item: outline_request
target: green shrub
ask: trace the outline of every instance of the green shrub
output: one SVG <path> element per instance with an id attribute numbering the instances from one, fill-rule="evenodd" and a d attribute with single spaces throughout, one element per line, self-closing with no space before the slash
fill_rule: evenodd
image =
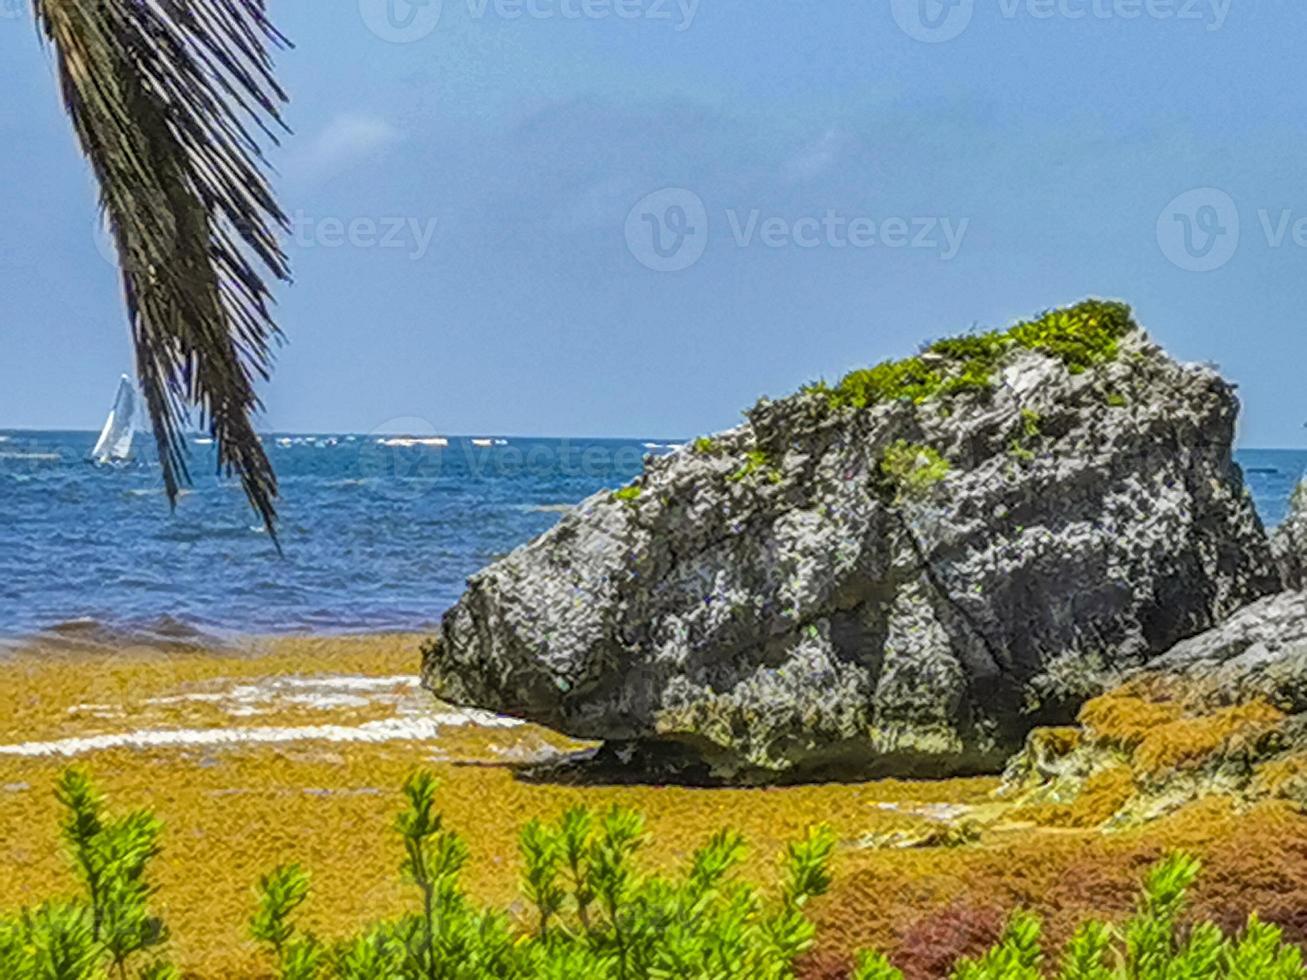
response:
<path id="1" fill-rule="evenodd" d="M 639 500 L 643 492 L 641 487 L 637 485 L 631 485 L 612 492 L 612 501 L 633 504 Z"/>
<path id="2" fill-rule="evenodd" d="M 885 361 L 873 367 L 854 371 L 845 376 L 833 392 L 830 401 L 837 407 L 849 407 L 860 409 L 878 403 L 905 399 L 919 404 L 940 391 L 944 377 L 938 368 L 930 366 L 923 358 L 917 356 L 898 361 Z"/>
<path id="3" fill-rule="evenodd" d="M 1022 433 L 1025 439 L 1038 439 L 1042 434 L 1042 417 L 1039 412 L 1024 407 L 1021 411 Z"/>
<path id="4" fill-rule="evenodd" d="M 91 980 L 111 976 L 126 979 L 128 962 L 167 939 L 163 922 L 150 913 L 149 902 L 153 892 L 146 875 L 150 861 L 159 853 L 160 824 L 150 812 L 136 811 L 115 819 L 106 816 L 105 802 L 85 773 L 72 767 L 62 774 L 55 793 L 65 809 L 63 837 L 84 893 L 75 898 L 47 902 L 34 909 L 21 909 L 16 916 L 0 919 L 0 976 L 12 980 Z M 159 961 L 138 970 L 136 976 L 162 980 L 177 976 L 169 964 Z"/>
<path id="5" fill-rule="evenodd" d="M 407 805 L 395 822 L 405 850 L 401 871 L 417 892 L 414 910 L 396 920 L 377 923 L 328 951 L 312 936 L 296 936 L 291 919 L 309 891 L 306 877 L 295 867 L 280 869 L 262 880 L 251 933 L 266 946 L 282 980 L 307 980 L 314 977 L 473 980 L 492 977 L 507 980 L 651 980 L 666 977 L 708 977 L 732 980 L 792 977 L 792 963 L 813 944 L 814 927 L 803 912 L 808 900 L 829 888 L 834 839 L 828 830 L 816 829 L 787 849 L 781 893 L 772 901 L 733 874 L 745 851 L 740 835 L 722 830 L 693 855 L 683 876 L 671 878 L 645 874 L 635 860 L 646 838 L 642 816 L 616 806 L 599 815 L 581 806 L 568 810 L 553 824 L 532 820 L 521 832 L 522 892 L 531 909 L 524 922 L 513 923 L 505 913 L 477 908 L 462 892 L 458 877 L 467 857 L 466 847 L 435 810 L 436 781 L 430 773 L 418 772 L 403 787 Z"/>

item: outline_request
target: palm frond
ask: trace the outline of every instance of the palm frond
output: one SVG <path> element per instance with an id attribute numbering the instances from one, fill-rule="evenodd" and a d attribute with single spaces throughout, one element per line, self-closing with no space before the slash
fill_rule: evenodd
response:
<path id="1" fill-rule="evenodd" d="M 141 389 L 152 421 L 167 493 L 174 507 L 181 485 L 189 479 L 184 431 L 192 405 L 216 443 L 219 472 L 239 476 L 247 496 L 275 540 L 277 480 L 253 425 L 253 417 L 261 408 L 254 381 L 269 377 L 272 344 L 279 336 L 264 275 L 289 279 L 288 263 L 276 233 L 288 225 L 270 190 L 259 136 L 275 142 L 285 96 L 273 76 L 269 49 L 286 42 L 265 17 L 263 0 L 34 0 L 37 22 L 55 52 L 64 103 L 99 184 L 103 210 L 117 246 Z"/>

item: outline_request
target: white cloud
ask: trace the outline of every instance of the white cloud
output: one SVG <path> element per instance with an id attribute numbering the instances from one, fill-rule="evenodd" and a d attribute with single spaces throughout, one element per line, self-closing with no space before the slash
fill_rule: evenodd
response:
<path id="1" fill-rule="evenodd" d="M 830 128 L 818 140 L 803 149 L 786 163 L 785 172 L 792 179 L 810 179 L 822 174 L 834 164 L 848 140 L 845 134 L 834 128 Z"/>
<path id="2" fill-rule="evenodd" d="M 391 124 L 381 117 L 355 113 L 344 113 L 337 116 L 297 154 L 294 169 L 307 177 L 317 178 L 336 172 L 398 141 L 401 135 Z"/>

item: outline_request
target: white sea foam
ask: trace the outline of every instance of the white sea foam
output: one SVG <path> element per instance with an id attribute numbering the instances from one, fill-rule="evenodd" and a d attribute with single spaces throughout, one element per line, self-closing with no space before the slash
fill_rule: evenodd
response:
<path id="1" fill-rule="evenodd" d="M 463 711 L 449 711 L 422 718 L 407 717 L 368 722 L 357 726 L 325 725 L 290 727 L 265 727 L 161 730 L 155 729 L 5 745 L 0 745 L 0 755 L 30 757 L 53 756 L 73 756 L 119 748 L 135 749 L 213 747 L 310 741 L 341 743 L 381 743 L 395 741 L 427 741 L 437 739 L 441 729 L 461 727 L 512 728 L 520 726 L 521 722 L 474 709 Z"/>
<path id="2" fill-rule="evenodd" d="M 414 437 L 398 437 L 394 438 L 377 439 L 377 444 L 388 447 L 406 448 L 419 446 L 436 447 L 445 447 L 449 445 L 448 439 L 441 437 L 418 438 Z"/>
<path id="3" fill-rule="evenodd" d="M 191 703 L 208 703 L 228 706 L 228 712 L 235 716 L 245 717 L 262 713 L 286 704 L 325 709 L 366 707 L 372 700 L 361 695 L 369 692 L 387 694 L 398 688 L 414 690 L 420 686 L 419 677 L 408 675 L 372 676 L 333 675 L 321 677 L 283 677 L 261 684 L 239 684 L 224 691 L 189 692 L 145 699 L 145 705 L 170 706 Z"/>

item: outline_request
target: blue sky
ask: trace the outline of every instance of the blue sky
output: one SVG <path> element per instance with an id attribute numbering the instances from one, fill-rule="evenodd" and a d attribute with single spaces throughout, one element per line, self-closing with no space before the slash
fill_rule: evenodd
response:
<path id="1" fill-rule="evenodd" d="M 363 432 L 417 427 L 459 433 L 687 436 L 729 426 L 754 398 L 914 349 L 921 339 L 1010 319 L 1092 294 L 1128 299 L 1155 336 L 1180 358 L 1215 361 L 1242 386 L 1245 446 L 1307 446 L 1307 323 L 1307 88 L 1301 83 L 1307 12 L 1287 0 L 931 0 L 449 0 L 419 8 L 389 0 L 273 1 L 271 11 L 298 48 L 279 57 L 296 135 L 273 154 L 281 197 L 297 228 L 289 244 L 297 281 L 278 295 L 287 343 L 266 396 L 268 429 Z M 0 57 L 7 83 L 0 109 L 0 334 L 0 427 L 96 427 L 131 356 L 116 280 L 95 233 L 95 194 L 57 100 L 49 58 L 37 41 L 25 1 L 0 0 Z"/>

